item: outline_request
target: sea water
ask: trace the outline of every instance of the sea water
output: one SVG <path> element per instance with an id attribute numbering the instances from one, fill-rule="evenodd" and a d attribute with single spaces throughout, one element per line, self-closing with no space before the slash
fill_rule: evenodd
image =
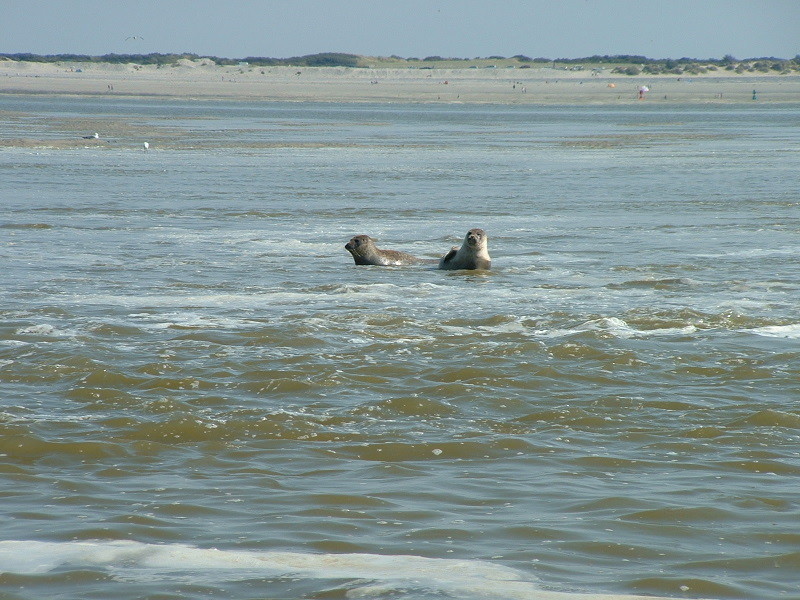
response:
<path id="1" fill-rule="evenodd" d="M 0 594 L 9 598 L 550 598 L 590 598 L 592 594 L 659 595 L 680 598 L 799 598 L 800 540 L 800 105 L 724 105 L 536 106 L 317 104 L 7 96 L 0 101 Z M 381 246 L 436 260 L 475 226 L 487 230 L 493 263 L 488 272 L 445 272 L 430 264 L 402 267 L 356 267 L 343 246 L 353 234 L 369 234 Z M 80 140 L 97 130 L 101 140 Z"/>

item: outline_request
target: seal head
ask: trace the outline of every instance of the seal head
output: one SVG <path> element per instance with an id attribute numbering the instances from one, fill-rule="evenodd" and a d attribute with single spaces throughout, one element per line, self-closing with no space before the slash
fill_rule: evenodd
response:
<path id="1" fill-rule="evenodd" d="M 479 269 L 486 270 L 490 269 L 491 265 L 491 260 L 488 250 L 488 237 L 485 231 L 479 228 L 472 228 L 467 233 L 461 247 L 454 246 L 439 262 L 439 269 L 448 270 L 475 270 Z"/>
<path id="2" fill-rule="evenodd" d="M 406 265 L 415 264 L 422 261 L 416 257 L 406 252 L 391 250 L 384 250 L 380 249 L 375 245 L 374 240 L 367 235 L 356 235 L 345 245 L 345 249 L 351 253 L 356 265 L 374 265 L 383 266 Z"/>

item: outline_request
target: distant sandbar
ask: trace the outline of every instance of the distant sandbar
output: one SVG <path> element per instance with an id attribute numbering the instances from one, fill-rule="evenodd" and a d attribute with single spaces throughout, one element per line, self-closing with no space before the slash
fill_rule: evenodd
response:
<path id="1" fill-rule="evenodd" d="M 43 63 L 0 60 L 0 94 L 21 94 L 151 96 L 174 98 L 234 99 L 260 101 L 320 102 L 392 102 L 522 104 L 626 104 L 632 102 L 719 103 L 767 102 L 772 103 L 800 102 L 800 75 L 733 73 L 725 71 L 689 76 L 662 75 L 628 76 L 597 70 L 567 70 L 544 67 L 523 69 L 501 68 L 468 69 L 448 68 L 423 69 L 326 67 L 256 67 L 245 64 L 237 66 L 220 66 L 207 59 L 182 61 L 170 66 L 96 63 Z"/>

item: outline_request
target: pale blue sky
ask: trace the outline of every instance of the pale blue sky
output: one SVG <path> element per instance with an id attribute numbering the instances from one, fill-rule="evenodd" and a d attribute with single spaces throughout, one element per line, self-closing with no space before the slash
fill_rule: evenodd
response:
<path id="1" fill-rule="evenodd" d="M 331 51 L 367 55 L 415 57 L 438 56 L 470 58 L 479 56 L 524 54 L 531 57 L 577 58 L 598 54 L 636 54 L 656 58 L 720 58 L 729 53 L 738 58 L 769 56 L 791 58 L 800 53 L 800 0 L 286 0 L 0 0 L 0 52 L 31 52 L 41 54 L 75 53 L 95 55 L 114 53 L 186 52 L 232 58 L 251 56 L 287 57 Z"/>

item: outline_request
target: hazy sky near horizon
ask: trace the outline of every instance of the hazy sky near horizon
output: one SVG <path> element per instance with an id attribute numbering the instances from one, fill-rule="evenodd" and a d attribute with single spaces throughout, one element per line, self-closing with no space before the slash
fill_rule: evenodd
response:
<path id="1" fill-rule="evenodd" d="M 0 0 L 0 53 L 32 52 L 37 54 L 184 53 L 233 58 L 253 56 L 287 57 L 324 52 L 342 52 L 362 55 L 416 57 L 438 56 L 466 58 L 523 54 L 535 58 L 580 58 L 593 55 L 635 54 L 655 58 L 720 58 L 728 54 L 741 58 L 772 56 L 788 59 L 800 54 L 800 0 L 297 0 L 139 0 L 135 3 L 112 0 Z"/>

